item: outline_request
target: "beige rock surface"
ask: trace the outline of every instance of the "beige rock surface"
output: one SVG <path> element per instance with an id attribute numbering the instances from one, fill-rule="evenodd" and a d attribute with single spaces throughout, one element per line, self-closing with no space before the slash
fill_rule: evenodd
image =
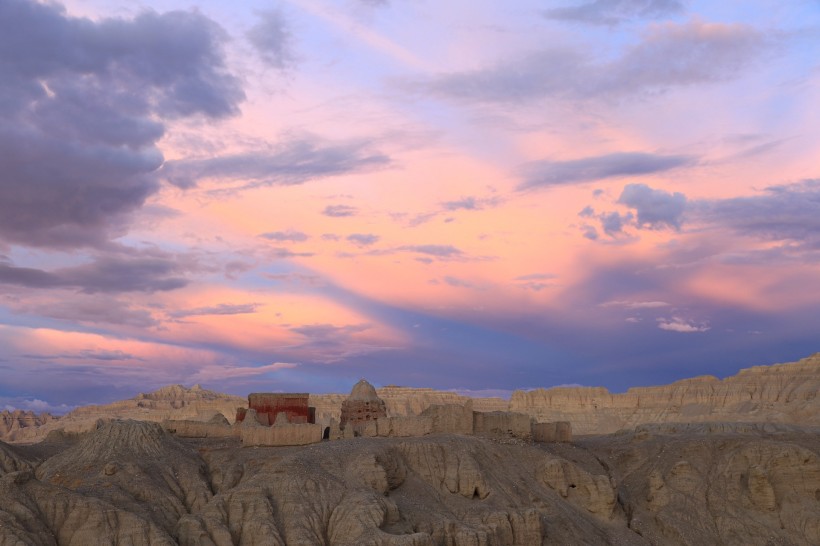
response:
<path id="1" fill-rule="evenodd" d="M 604 434 L 646 423 L 685 423 L 737 421 L 820 425 L 820 353 L 797 362 L 749 368 L 723 380 L 708 376 L 682 380 L 666 386 L 632 388 L 622 394 L 612 394 L 602 387 L 541 389 L 514 392 L 510 402 L 510 410 L 529 414 L 539 422 L 556 421 L 571 421 L 573 434 Z"/>
<path id="2" fill-rule="evenodd" d="M 745 431 L 746 426 L 726 424 L 721 431 L 691 427 L 685 432 L 668 434 L 653 426 L 612 436 L 591 437 L 578 443 L 595 453 L 601 463 L 611 469 L 611 478 L 617 484 L 620 502 L 624 503 L 631 527 L 657 544 L 820 544 L 820 438 L 814 430 L 796 431 L 794 427 L 785 427 L 773 432 Z"/>
<path id="3" fill-rule="evenodd" d="M 691 426 L 672 432 L 663 425 L 649 425 L 612 435 L 587 437 L 572 443 L 540 444 L 447 434 L 433 434 L 418 438 L 357 438 L 296 447 L 243 447 L 236 438 L 178 439 L 154 422 L 114 421 L 82 436 L 54 435 L 40 444 L 11 446 L 0 443 L 0 545 L 267 545 L 357 545 L 418 546 L 447 545 L 650 544 L 805 545 L 820 544 L 820 434 L 794 426 L 749 427 L 749 423 Z"/>
<path id="4" fill-rule="evenodd" d="M 4 434 L 0 427 L 0 440 L 7 442 L 28 443 L 40 441 L 53 431 L 60 430 L 69 433 L 82 433 L 97 429 L 100 422 L 116 419 L 128 419 L 161 423 L 167 420 L 186 420 L 206 422 L 220 415 L 233 423 L 237 407 L 247 407 L 247 399 L 203 389 L 197 385 L 189 389 L 180 385 L 171 385 L 150 393 L 141 393 L 133 398 L 104 405 L 95 405 L 80 407 L 58 419 L 48 416 L 23 427 L 17 427 Z"/>
<path id="5" fill-rule="evenodd" d="M 13 411 L 4 410 L 0 412 L 0 439 L 11 440 L 25 435 L 30 431 L 24 431 L 24 429 L 29 429 L 33 431 L 57 418 L 48 413 L 35 414 L 34 412 L 30 411 L 17 410 Z"/>

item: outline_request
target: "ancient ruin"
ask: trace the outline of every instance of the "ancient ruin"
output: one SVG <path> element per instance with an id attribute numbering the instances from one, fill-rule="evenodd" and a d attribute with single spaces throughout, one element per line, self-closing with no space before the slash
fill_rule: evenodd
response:
<path id="1" fill-rule="evenodd" d="M 256 411 L 256 418 L 259 423 L 268 427 L 275 423 L 284 424 L 298 424 L 315 423 L 315 409 L 309 406 L 309 393 L 250 393 L 248 397 L 248 408 L 241 408 L 237 408 L 236 421 L 240 422 L 244 421 L 248 409 Z"/>
<path id="2" fill-rule="evenodd" d="M 379 398 L 374 387 L 364 379 L 362 379 L 354 385 L 349 397 L 342 403 L 340 425 L 340 429 L 344 430 L 349 426 L 355 430 L 365 426 L 368 422 L 386 418 L 387 416 L 385 404 L 383 400 Z"/>
<path id="3" fill-rule="evenodd" d="M 417 437 L 433 434 L 455 434 L 496 438 L 513 438 L 526 441 L 557 442 L 569 442 L 572 438 L 570 422 L 537 422 L 527 414 L 505 411 L 475 411 L 472 400 L 462 403 L 431 404 L 416 415 L 388 415 L 385 403 L 370 383 L 363 379 L 354 385 L 349 396 L 341 402 L 341 420 L 323 417 L 322 423 L 315 423 L 315 409 L 309 406 L 309 393 L 253 393 L 248 396 L 248 407 L 237 407 L 235 423 L 231 426 L 220 412 L 205 420 L 188 419 L 163 421 L 166 430 L 182 437 L 209 438 L 238 438 L 244 446 L 291 446 L 312 444 L 325 440 L 336 440 L 360 437 Z"/>

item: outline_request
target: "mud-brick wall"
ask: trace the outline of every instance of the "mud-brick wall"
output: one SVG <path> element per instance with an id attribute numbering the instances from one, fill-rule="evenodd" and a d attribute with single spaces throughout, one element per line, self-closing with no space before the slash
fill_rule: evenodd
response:
<path id="1" fill-rule="evenodd" d="M 249 408 L 254 409 L 260 422 L 265 425 L 275 424 L 277 416 L 281 413 L 285 413 L 290 424 L 305 424 L 311 422 L 311 413 L 308 400 L 309 393 L 251 393 L 248 398 L 249 402 Z"/>

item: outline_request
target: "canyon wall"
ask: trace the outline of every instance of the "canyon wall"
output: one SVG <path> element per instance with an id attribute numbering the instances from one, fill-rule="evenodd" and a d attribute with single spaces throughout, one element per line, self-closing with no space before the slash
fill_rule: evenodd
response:
<path id="1" fill-rule="evenodd" d="M 820 353 L 796 362 L 743 369 L 737 375 L 721 380 L 711 375 L 682 380 L 665 386 L 631 388 L 626 393 L 614 394 L 601 387 L 556 388 L 514 392 L 510 402 L 510 411 L 527 413 L 538 421 L 571 421 L 574 434 L 597 434 L 608 433 L 646 423 L 738 421 L 812 425 L 820 424 Z"/>

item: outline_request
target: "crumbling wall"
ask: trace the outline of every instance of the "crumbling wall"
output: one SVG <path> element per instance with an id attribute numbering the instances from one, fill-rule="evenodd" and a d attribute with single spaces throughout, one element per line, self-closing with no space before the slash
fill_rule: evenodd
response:
<path id="1" fill-rule="evenodd" d="M 353 425 L 349 424 L 342 432 L 341 437 L 346 438 L 351 438 L 356 436 L 365 437 L 417 437 L 426 435 L 434 432 L 433 427 L 433 420 L 428 416 L 399 416 L 397 417 L 385 418 L 374 421 L 370 421 Z"/>
<path id="2" fill-rule="evenodd" d="M 426 417 L 430 419 L 432 423 L 432 433 L 448 433 L 468 435 L 472 435 L 474 431 L 474 422 L 472 401 L 468 401 L 465 405 L 456 404 L 436 405 L 431 405 L 421 413 L 421 417 Z"/>
<path id="3" fill-rule="evenodd" d="M 280 414 L 285 414 L 289 423 L 294 424 L 303 424 L 312 422 L 308 393 L 252 393 L 248 395 L 249 407 L 257 412 L 257 418 L 262 425 L 272 425 Z"/>
<path id="4" fill-rule="evenodd" d="M 557 421 L 559 422 L 537 423 L 532 423 L 532 430 L 533 440 L 537 442 L 572 442 L 572 434 L 571 423 L 568 421 Z"/>
<path id="5" fill-rule="evenodd" d="M 433 432 L 433 421 L 430 417 L 422 416 L 399 416 L 390 418 L 383 422 L 380 421 L 378 425 L 380 436 L 397 437 L 414 437 L 427 435 Z"/>
<path id="6" fill-rule="evenodd" d="M 235 436 L 234 427 L 230 426 L 226 421 L 224 424 L 189 420 L 166 420 L 161 424 L 165 430 L 180 437 L 191 438 L 226 438 Z"/>
<path id="7" fill-rule="evenodd" d="M 304 445 L 321 442 L 325 427 L 317 424 L 288 424 L 268 427 L 263 426 L 257 427 L 239 427 L 240 438 L 244 446 L 291 446 Z"/>
<path id="8" fill-rule="evenodd" d="M 365 425 L 369 422 L 387 418 L 384 402 L 379 399 L 375 400 L 345 400 L 342 405 L 340 422 L 342 427 Z"/>
<path id="9" fill-rule="evenodd" d="M 497 437 L 510 437 L 528 440 L 532 438 L 532 421 L 530 416 L 522 413 L 508 412 L 473 412 L 474 424 L 474 435 Z"/>

